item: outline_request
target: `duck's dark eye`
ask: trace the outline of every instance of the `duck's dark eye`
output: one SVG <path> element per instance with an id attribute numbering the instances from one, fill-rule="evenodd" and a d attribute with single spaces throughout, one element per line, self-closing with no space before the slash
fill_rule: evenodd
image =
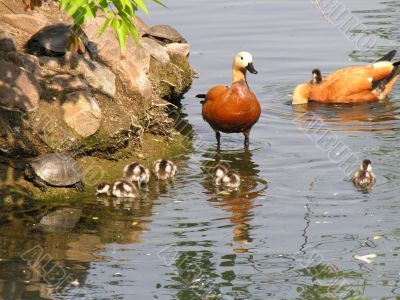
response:
<path id="1" fill-rule="evenodd" d="M 243 57 L 241 57 L 241 60 L 243 60 Z"/>

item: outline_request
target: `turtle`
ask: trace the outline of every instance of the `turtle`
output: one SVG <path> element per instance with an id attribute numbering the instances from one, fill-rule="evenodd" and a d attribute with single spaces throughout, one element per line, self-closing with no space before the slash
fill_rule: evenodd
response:
<path id="1" fill-rule="evenodd" d="M 84 185 L 82 181 L 82 172 L 78 164 L 72 157 L 57 153 L 48 153 L 46 154 L 42 154 L 32 159 L 25 167 L 25 175 L 29 180 L 33 181 L 36 186 L 40 188 L 41 191 L 46 191 L 48 186 L 61 187 L 75 187 L 78 191 L 83 192 L 84 190 Z"/>
<path id="2" fill-rule="evenodd" d="M 143 37 L 146 37 L 151 38 L 155 40 L 159 43 L 163 45 L 165 45 L 171 43 L 184 43 L 188 42 L 181 36 L 179 32 L 170 26 L 168 25 L 157 25 L 150 27 L 143 35 Z"/>
<path id="3" fill-rule="evenodd" d="M 78 52 L 82 54 L 87 50 L 92 60 L 95 60 L 97 56 L 97 44 L 90 41 L 84 31 L 80 27 L 76 27 L 72 25 L 61 23 L 46 26 L 41 29 L 30 38 L 26 44 L 26 48 L 29 53 L 36 56 L 44 56 L 59 57 L 64 56 L 66 52 Z"/>

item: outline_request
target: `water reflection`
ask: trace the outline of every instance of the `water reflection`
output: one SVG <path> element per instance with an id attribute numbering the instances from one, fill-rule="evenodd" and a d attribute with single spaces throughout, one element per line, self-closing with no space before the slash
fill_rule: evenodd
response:
<path id="1" fill-rule="evenodd" d="M 254 216 L 253 210 L 258 206 L 253 203 L 257 197 L 264 196 L 267 188 L 267 181 L 258 177 L 259 172 L 258 165 L 252 159 L 253 155 L 251 151 L 247 150 L 241 151 L 220 151 L 216 152 L 213 148 L 203 154 L 202 169 L 209 175 L 203 180 L 202 184 L 210 196 L 208 200 L 213 206 L 221 209 L 226 212 L 230 213 L 230 216 L 217 219 L 220 220 L 228 220 L 234 227 L 232 234 L 232 238 L 235 243 L 242 244 L 239 248 L 233 249 L 238 252 L 246 252 L 248 249 L 242 247 L 252 242 L 251 231 L 252 227 L 250 224 Z M 238 171 L 241 177 L 241 185 L 238 190 L 222 190 L 212 184 L 212 170 L 218 165 L 224 165 L 233 170 Z"/>
<path id="2" fill-rule="evenodd" d="M 301 123 L 313 122 L 317 118 L 326 123 L 333 123 L 335 126 L 334 130 L 350 132 L 377 131 L 386 131 L 399 127 L 400 123 L 397 114 L 399 108 L 394 102 L 389 99 L 388 100 L 368 103 L 362 103 L 357 105 L 339 104 L 329 104 L 314 102 L 308 103 L 310 104 L 293 106 L 295 121 Z M 336 126 L 340 124 L 340 128 Z"/>

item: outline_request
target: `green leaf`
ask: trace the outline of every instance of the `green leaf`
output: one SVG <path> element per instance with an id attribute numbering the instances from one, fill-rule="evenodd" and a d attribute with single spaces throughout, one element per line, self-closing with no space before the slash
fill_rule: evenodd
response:
<path id="1" fill-rule="evenodd" d="M 153 1 L 162 6 L 165 8 L 166 8 L 168 7 L 159 0 L 153 0 Z"/>
<path id="2" fill-rule="evenodd" d="M 99 36 L 102 36 L 105 30 L 109 25 L 111 21 L 111 19 L 109 18 L 107 18 L 102 25 L 99 30 Z"/>
<path id="3" fill-rule="evenodd" d="M 146 6 L 142 0 L 133 0 L 137 5 L 137 6 L 141 8 L 141 10 L 147 14 L 149 14 L 148 10 Z"/>
<path id="4" fill-rule="evenodd" d="M 124 22 L 127 26 L 127 28 L 130 34 L 136 43 L 138 43 L 138 39 L 139 37 L 138 32 L 136 28 L 132 22 L 127 18 L 123 16 L 122 17 L 122 18 Z"/>
<path id="5" fill-rule="evenodd" d="M 69 0 L 61 0 L 60 3 L 60 9 L 63 10 L 66 8 L 69 3 Z"/>
<path id="6" fill-rule="evenodd" d="M 75 1 L 70 1 L 70 4 L 66 9 L 67 14 L 71 15 L 70 16 L 74 15 L 79 8 L 83 6 L 88 4 L 87 1 L 88 0 L 73 0 Z"/>

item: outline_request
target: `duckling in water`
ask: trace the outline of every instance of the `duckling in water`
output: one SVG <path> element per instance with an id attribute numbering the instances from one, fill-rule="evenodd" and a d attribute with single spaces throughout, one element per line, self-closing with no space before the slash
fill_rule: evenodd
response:
<path id="1" fill-rule="evenodd" d="M 352 180 L 354 184 L 357 188 L 364 188 L 362 189 L 369 188 L 376 183 L 376 178 L 372 171 L 372 168 L 371 161 L 367 159 L 363 160 L 360 166 L 360 169 L 353 175 Z"/>
<path id="2" fill-rule="evenodd" d="M 150 176 L 150 172 L 149 169 L 140 164 L 135 162 L 136 163 L 132 163 L 125 166 L 123 172 L 123 177 L 128 180 L 132 182 L 138 182 L 138 186 L 140 187 L 142 183 L 148 184 Z"/>
<path id="3" fill-rule="evenodd" d="M 103 182 L 99 184 L 96 189 L 95 195 L 106 194 L 108 195 L 106 196 L 112 196 L 112 192 L 113 184 L 115 183 L 107 183 Z"/>
<path id="4" fill-rule="evenodd" d="M 172 161 L 163 159 L 159 159 L 153 163 L 153 171 L 159 180 L 165 180 L 174 177 L 178 168 L 176 166 Z"/>
<path id="5" fill-rule="evenodd" d="M 312 79 L 310 80 L 310 84 L 318 84 L 322 82 L 323 78 L 320 70 L 318 69 L 314 69 L 312 72 Z"/>
<path id="6" fill-rule="evenodd" d="M 218 166 L 216 167 L 215 167 L 213 172 L 214 178 L 214 185 L 218 186 L 221 185 L 222 181 L 222 178 L 228 173 L 228 169 L 226 167 L 222 166 Z"/>
<path id="7" fill-rule="evenodd" d="M 214 170 L 214 183 L 217 187 L 218 186 L 222 185 L 224 187 L 233 188 L 237 189 L 240 185 L 240 176 L 236 173 L 232 171 L 229 171 L 226 167 L 222 166 L 217 166 Z"/>
<path id="8" fill-rule="evenodd" d="M 236 173 L 232 171 L 229 171 L 222 179 L 222 184 L 223 186 L 236 189 L 237 188 L 240 186 L 240 176 Z"/>
<path id="9" fill-rule="evenodd" d="M 121 198 L 134 198 L 138 196 L 138 191 L 135 185 L 130 182 L 126 180 L 118 180 L 118 181 L 111 183 L 103 183 L 99 184 L 96 190 L 96 195 L 103 194 L 107 194 L 107 196 L 111 196 Z"/>

